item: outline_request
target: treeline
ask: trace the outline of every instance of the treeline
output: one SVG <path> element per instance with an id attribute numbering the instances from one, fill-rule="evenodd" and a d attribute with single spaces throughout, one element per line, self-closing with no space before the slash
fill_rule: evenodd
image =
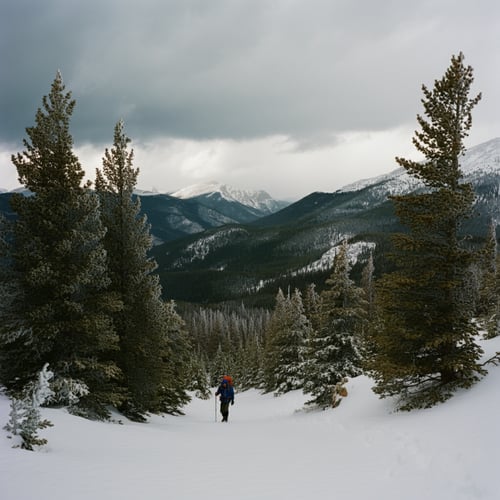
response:
<path id="1" fill-rule="evenodd" d="M 311 395 L 309 403 L 324 407 L 338 404 L 346 378 L 358 375 L 362 372 L 363 355 L 369 325 L 374 316 L 374 269 L 372 255 L 368 257 L 362 273 L 361 286 L 356 285 L 350 277 L 351 265 L 348 254 L 349 245 L 346 240 L 338 249 L 331 274 L 324 285 L 324 289 L 319 294 L 313 283 L 304 290 L 278 290 L 273 310 L 224 307 L 216 310 L 200 308 L 183 314 L 199 360 L 204 367 L 210 384 L 215 384 L 222 374 L 229 373 L 233 376 L 239 390 L 255 388 L 268 392 L 285 393 L 291 390 L 302 389 Z"/>
<path id="2" fill-rule="evenodd" d="M 248 308 L 243 305 L 237 306 L 226 305 L 217 309 L 203 308 L 190 308 L 182 313 L 193 347 L 193 353 L 195 357 L 195 365 L 203 369 L 206 392 L 210 386 L 215 386 L 223 374 L 231 374 L 237 382 L 239 391 L 261 386 L 262 378 L 261 365 L 264 342 L 271 316 L 271 310 L 260 308 Z"/>

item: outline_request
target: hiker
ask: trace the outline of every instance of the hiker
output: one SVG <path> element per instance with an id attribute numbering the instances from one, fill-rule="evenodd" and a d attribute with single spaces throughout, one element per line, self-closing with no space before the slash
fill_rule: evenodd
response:
<path id="1" fill-rule="evenodd" d="M 234 404 L 234 391 L 231 377 L 226 375 L 222 379 L 218 389 L 214 396 L 220 395 L 220 412 L 222 415 L 222 422 L 228 422 L 229 406 Z"/>

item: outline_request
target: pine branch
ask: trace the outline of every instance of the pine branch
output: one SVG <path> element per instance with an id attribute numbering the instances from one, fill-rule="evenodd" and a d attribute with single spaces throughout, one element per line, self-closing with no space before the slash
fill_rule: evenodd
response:
<path id="1" fill-rule="evenodd" d="M 496 366 L 499 366 L 500 364 L 500 351 L 498 352 L 496 352 L 495 355 L 490 358 L 483 363 L 478 366 L 481 366 L 482 367 L 488 364 L 492 364 Z"/>

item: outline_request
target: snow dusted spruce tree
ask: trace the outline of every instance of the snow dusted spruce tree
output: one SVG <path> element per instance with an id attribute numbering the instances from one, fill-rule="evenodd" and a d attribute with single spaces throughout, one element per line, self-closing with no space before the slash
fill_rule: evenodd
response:
<path id="1" fill-rule="evenodd" d="M 306 317 L 310 320 L 312 331 L 317 330 L 319 326 L 319 322 L 321 306 L 321 298 L 320 294 L 316 290 L 316 284 L 311 282 L 306 288 L 304 296 L 304 306 Z"/>
<path id="2" fill-rule="evenodd" d="M 310 324 L 305 314 L 300 290 L 295 290 L 294 295 L 285 297 L 280 288 L 276 298 L 276 303 L 267 333 L 264 360 L 265 390 L 270 391 L 277 391 L 277 393 L 284 393 L 302 387 L 303 383 L 304 342 L 310 333 Z"/>
<path id="3" fill-rule="evenodd" d="M 185 322 L 177 312 L 174 301 L 168 301 L 164 303 L 163 316 L 163 320 L 166 325 L 167 347 L 169 350 L 169 357 L 163 359 L 167 364 L 167 368 L 168 376 L 165 381 L 161 393 L 161 405 L 160 410 L 165 413 L 178 414 L 182 413 L 181 408 L 191 400 L 186 390 L 194 390 L 195 383 L 190 377 L 191 360 L 193 356 L 192 347 L 188 339 Z"/>
<path id="4" fill-rule="evenodd" d="M 279 350 L 279 362 L 275 373 L 278 393 L 283 393 L 303 387 L 303 381 L 304 347 L 305 339 L 309 337 L 311 332 L 311 326 L 309 321 L 305 314 L 301 292 L 296 288 L 293 294 L 288 300 L 289 304 L 289 312 L 288 329 L 284 331 L 278 336 L 277 343 Z"/>
<path id="5" fill-rule="evenodd" d="M 202 399 L 210 399 L 212 393 L 210 389 L 210 379 L 206 362 L 206 358 L 198 352 L 191 354 L 189 362 L 188 374 L 188 378 L 190 382 L 190 389 L 195 392 L 195 397 Z"/>
<path id="6" fill-rule="evenodd" d="M 366 321 L 366 302 L 363 297 L 364 291 L 355 285 L 349 276 L 350 268 L 347 251 L 347 244 L 345 240 L 336 254 L 331 275 L 326 282 L 327 287 L 322 291 L 315 316 L 312 322 L 316 327 L 307 340 L 304 389 L 305 394 L 311 394 L 312 398 L 308 403 L 324 408 L 338 405 L 340 401 L 338 397 L 346 378 L 356 376 L 361 373 L 360 364 L 359 345 Z"/>
<path id="7" fill-rule="evenodd" d="M 275 373 L 279 362 L 279 351 L 277 341 L 278 337 L 287 327 L 287 319 L 288 315 L 287 310 L 288 303 L 280 287 L 275 298 L 275 304 L 265 336 L 264 355 L 263 362 L 264 384 L 264 391 L 269 392 L 274 391 L 277 386 L 276 377 Z"/>
<path id="8" fill-rule="evenodd" d="M 9 415 L 10 419 L 4 428 L 14 436 L 19 436 L 21 442 L 13 446 L 33 451 L 35 446 L 40 446 L 46 444 L 47 440 L 38 436 L 38 431 L 45 428 L 52 426 L 52 423 L 46 419 L 42 420 L 39 409 L 42 405 L 54 395 L 49 383 L 54 374 L 48 368 L 49 364 L 45 364 L 39 373 L 36 382 L 29 383 L 24 389 L 21 399 L 14 397 L 11 401 L 11 410 Z"/>
<path id="9" fill-rule="evenodd" d="M 174 309 L 163 302 L 161 286 L 157 275 L 152 274 L 156 267 L 156 262 L 147 255 L 152 247 L 152 239 L 146 217 L 140 214 L 140 200 L 133 195 L 139 171 L 133 167 L 133 150 L 128 150 L 129 139 L 124 133 L 123 121 L 115 125 L 113 148 L 105 151 L 102 170 L 97 169 L 95 187 L 101 203 L 102 220 L 106 230 L 104 244 L 107 254 L 107 262 L 111 284 L 110 288 L 124 305 L 112 315 L 119 341 L 119 348 L 114 357 L 123 374 L 123 385 L 124 397 L 120 408 L 127 416 L 140 420 L 149 412 L 159 412 L 166 409 L 177 410 L 177 404 L 186 401 L 186 395 L 177 395 L 172 402 L 172 390 L 176 385 L 185 384 L 185 380 L 175 380 L 182 375 L 173 365 L 174 349 L 180 350 L 186 342 L 176 318 Z M 176 335 L 175 341 L 171 342 L 168 337 Z"/>
<path id="10" fill-rule="evenodd" d="M 470 88 L 473 82 L 473 69 L 464 65 L 463 53 L 451 58 L 451 64 L 442 79 L 436 81 L 432 90 L 423 85 L 423 104 L 426 117 L 416 116 L 422 131 L 416 133 L 413 142 L 417 150 L 425 156 L 425 161 L 417 162 L 400 158 L 395 159 L 410 174 L 422 180 L 427 188 L 425 192 L 392 197 L 397 215 L 410 232 L 394 236 L 396 272 L 383 276 L 378 285 L 378 302 L 381 308 L 381 323 L 373 332 L 375 352 L 368 364 L 376 381 L 374 391 L 383 397 L 392 395 L 400 397 L 399 407 L 404 410 L 431 406 L 450 397 L 458 387 L 470 387 L 484 371 L 478 364 L 482 349 L 474 341 L 477 331 L 473 321 L 474 301 L 465 285 L 474 254 L 463 243 L 464 235 L 460 233 L 461 224 L 471 213 L 475 194 L 470 183 L 463 183 L 459 160 L 465 151 L 463 142 L 471 126 L 471 111 L 481 98 L 481 94 L 469 99 Z"/>
<path id="11" fill-rule="evenodd" d="M 84 173 L 78 160 L 72 150 L 73 142 L 69 130 L 69 122 L 75 103 L 66 91 L 59 72 L 52 85 L 50 95 L 43 97 L 43 109 L 38 109 L 34 126 L 26 129 L 28 138 L 24 140 L 25 151 L 12 156 L 12 160 L 17 169 L 20 182 L 31 191 L 32 196 L 13 195 L 11 203 L 18 216 L 14 231 L 12 258 L 14 270 L 19 277 L 20 300 L 12 313 L 23 326 L 2 330 L 2 360 L 1 381 L 9 391 L 20 391 L 36 377 L 40 366 L 48 362 L 54 372 L 55 398 L 59 400 L 68 392 L 68 387 L 78 387 L 80 397 L 75 410 L 90 416 L 104 417 L 108 415 L 107 406 L 119 403 L 115 382 L 121 373 L 112 359 L 112 353 L 118 348 L 118 338 L 115 333 L 110 313 L 121 306 L 107 290 L 109 283 L 106 270 L 106 256 L 102 243 L 104 232 L 100 219 L 98 199 L 82 181 Z"/>
<path id="12" fill-rule="evenodd" d="M 253 335 L 251 338 L 247 339 L 246 344 L 240 349 L 239 354 L 240 362 L 236 376 L 236 380 L 238 380 L 238 387 L 244 390 L 254 387 L 261 387 L 263 383 L 262 363 L 263 351 L 263 347 L 260 339 L 257 335 Z"/>
<path id="13" fill-rule="evenodd" d="M 368 316 L 367 318 L 369 323 L 374 319 L 375 315 L 375 285 L 374 274 L 375 270 L 373 258 L 373 254 L 374 253 L 370 252 L 368 259 L 363 269 L 361 279 L 361 287 L 364 291 L 364 295 L 366 302 Z"/>

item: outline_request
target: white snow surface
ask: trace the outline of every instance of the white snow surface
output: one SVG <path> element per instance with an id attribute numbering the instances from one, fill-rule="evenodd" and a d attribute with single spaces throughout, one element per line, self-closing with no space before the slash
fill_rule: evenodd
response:
<path id="1" fill-rule="evenodd" d="M 319 259 L 296 271 L 290 274 L 293 276 L 315 272 L 328 270 L 332 268 L 336 256 L 340 248 L 340 244 L 332 247 L 322 255 Z M 374 249 L 376 245 L 372 242 L 364 242 L 357 242 L 348 245 L 348 260 L 351 266 L 356 263 L 361 253 L 365 251 Z M 345 235 L 345 238 L 349 238 L 349 235 Z"/>
<path id="2" fill-rule="evenodd" d="M 14 449 L 4 430 L 0 440 L 1 500 L 135 500 L 139 499 L 206 500 L 302 500 L 306 499 L 365 500 L 491 500 L 499 498 L 498 479 L 500 436 L 500 367 L 489 365 L 490 373 L 470 390 L 457 393 L 451 400 L 432 409 L 403 413 L 393 412 L 393 401 L 378 399 L 371 390 L 372 381 L 363 375 L 348 382 L 349 395 L 335 410 L 302 410 L 305 397 L 299 390 L 276 398 L 253 390 L 236 394 L 236 404 L 230 408 L 230 423 L 215 422 L 215 400 L 194 399 L 186 408 L 186 416 L 152 417 L 147 424 L 133 423 L 117 415 L 123 424 L 90 421 L 70 415 L 61 409 L 43 409 L 41 414 L 55 425 L 39 434 L 48 439 L 48 445 L 35 452 Z M 8 421 L 9 403 L 5 396 L 0 396 L 0 422 Z M 498 339 L 483 342 L 487 358 L 500 349 Z"/>

